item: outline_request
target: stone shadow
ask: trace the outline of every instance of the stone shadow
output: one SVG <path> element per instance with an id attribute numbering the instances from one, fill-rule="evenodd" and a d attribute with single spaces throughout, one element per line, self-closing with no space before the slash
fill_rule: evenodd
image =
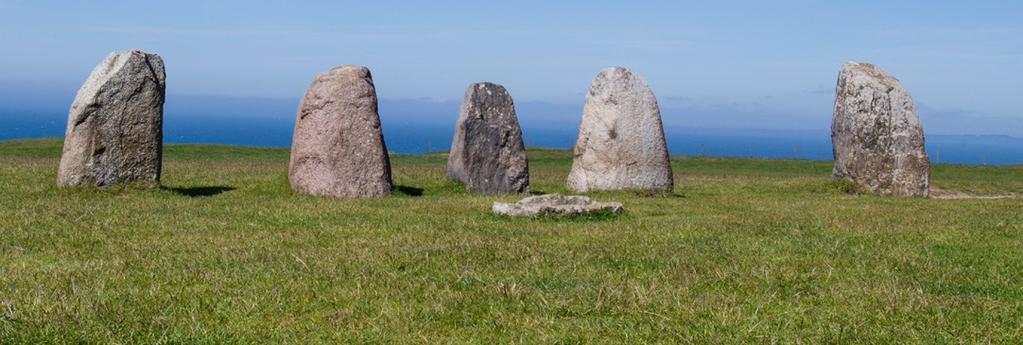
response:
<path id="1" fill-rule="evenodd" d="M 412 197 L 418 197 L 423 195 L 425 189 L 416 187 L 406 186 L 402 186 L 394 186 L 393 190 L 396 193 L 404 194 L 404 195 Z"/>
<path id="2" fill-rule="evenodd" d="M 163 189 L 171 191 L 180 195 L 191 197 L 207 197 L 216 195 L 237 189 L 233 187 L 221 186 L 203 186 L 201 187 L 162 187 Z"/>

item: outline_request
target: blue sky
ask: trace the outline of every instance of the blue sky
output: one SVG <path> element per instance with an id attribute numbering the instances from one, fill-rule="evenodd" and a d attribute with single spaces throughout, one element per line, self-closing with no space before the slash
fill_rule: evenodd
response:
<path id="1" fill-rule="evenodd" d="M 1018 102 L 1023 83 L 1023 1 L 964 2 L 960 1 L 768 1 L 693 2 L 683 1 L 552 1 L 476 2 L 435 1 L 410 3 L 394 1 L 46 1 L 0 0 L 0 91 L 31 91 L 72 93 L 108 51 L 135 48 L 161 53 L 167 64 L 169 94 L 293 99 L 299 97 L 316 73 L 342 63 L 362 64 L 372 68 L 380 98 L 399 99 L 458 100 L 468 83 L 485 80 L 504 84 L 518 101 L 579 104 L 592 76 L 603 67 L 617 65 L 633 68 L 649 81 L 663 108 L 683 110 L 665 112 L 666 123 L 716 127 L 768 126 L 799 129 L 816 128 L 830 121 L 834 84 L 840 64 L 853 60 L 877 63 L 900 79 L 916 101 L 928 133 L 1023 135 L 1023 115 Z"/>

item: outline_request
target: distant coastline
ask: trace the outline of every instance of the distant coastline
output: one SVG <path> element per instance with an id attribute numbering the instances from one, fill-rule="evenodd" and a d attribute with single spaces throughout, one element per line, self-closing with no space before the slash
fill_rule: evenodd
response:
<path id="1" fill-rule="evenodd" d="M 747 157 L 751 155 L 756 158 L 790 158 L 824 160 L 831 160 L 830 132 L 825 130 L 715 129 L 666 126 L 665 131 L 671 155 Z M 206 143 L 285 147 L 290 145 L 293 119 L 289 112 L 278 116 L 202 115 L 178 114 L 171 112 L 165 116 L 164 138 L 167 143 Z M 926 139 L 931 162 L 982 165 L 1023 164 L 1023 138 L 1001 135 L 951 135 L 929 134 Z M 454 122 L 446 123 L 447 118 L 411 121 L 407 117 L 382 112 L 382 119 L 386 144 L 390 151 L 415 154 L 449 149 Z M 66 115 L 57 111 L 0 109 L 0 140 L 20 138 L 53 137 L 63 136 Z M 563 121 L 555 126 L 546 126 L 536 121 L 523 121 L 523 136 L 527 146 L 570 148 L 574 143 L 577 125 Z"/>
<path id="2" fill-rule="evenodd" d="M 785 115 L 770 112 L 737 114 L 735 109 L 699 110 L 662 107 L 667 141 L 671 155 L 699 155 L 766 158 L 832 159 L 830 139 L 830 112 L 801 123 L 802 129 L 778 129 L 788 127 L 770 120 Z M 265 98 L 173 95 L 165 107 L 164 140 L 169 143 L 211 143 L 285 147 L 290 145 L 297 100 Z M 449 149 L 459 101 L 440 101 L 416 99 L 385 99 L 380 100 L 380 114 L 388 150 L 402 153 L 418 153 Z M 73 92 L 0 92 L 0 140 L 15 138 L 58 137 L 64 135 L 68 105 Z M 1023 164 L 1023 138 L 1004 135 L 948 135 L 935 133 L 924 113 L 923 117 L 927 148 L 933 162 L 984 165 Z M 526 145 L 568 149 L 574 144 L 582 104 L 560 104 L 537 101 L 520 101 L 515 104 Z M 721 128 L 734 125 L 761 129 Z"/>

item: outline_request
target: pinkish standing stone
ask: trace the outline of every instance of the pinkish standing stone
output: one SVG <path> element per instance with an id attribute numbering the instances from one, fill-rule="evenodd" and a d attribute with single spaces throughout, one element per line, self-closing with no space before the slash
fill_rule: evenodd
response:
<path id="1" fill-rule="evenodd" d="M 289 170 L 289 180 L 293 190 L 299 193 L 342 198 L 363 198 L 383 196 L 391 192 L 391 170 L 377 111 L 377 98 L 370 70 L 364 66 L 341 65 L 318 75 L 301 100 L 296 117 Z"/>

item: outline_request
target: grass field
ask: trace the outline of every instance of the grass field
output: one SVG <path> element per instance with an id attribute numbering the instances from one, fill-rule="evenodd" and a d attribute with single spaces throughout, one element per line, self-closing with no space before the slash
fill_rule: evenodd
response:
<path id="1" fill-rule="evenodd" d="M 444 177 L 445 154 L 391 155 L 396 191 L 387 198 L 349 201 L 291 194 L 287 183 L 287 149 L 207 145 L 166 145 L 162 189 L 57 189 L 54 184 L 61 142 L 51 139 L 0 142 L 0 343 L 532 343 L 1023 343 L 1023 199 L 955 200 L 879 197 L 844 193 L 847 185 L 830 181 L 830 161 L 674 157 L 676 189 L 672 195 L 643 196 L 628 192 L 590 194 L 598 199 L 624 202 L 628 212 L 618 217 L 539 219 L 509 219 L 488 214 L 492 201 L 513 201 L 519 197 L 470 195 Z M 991 167 L 940 165 L 933 168 L 933 186 L 978 194 L 1023 193 L 1023 166 Z M 536 192 L 561 192 L 572 160 L 569 151 L 536 149 L 529 152 L 532 189 Z"/>

